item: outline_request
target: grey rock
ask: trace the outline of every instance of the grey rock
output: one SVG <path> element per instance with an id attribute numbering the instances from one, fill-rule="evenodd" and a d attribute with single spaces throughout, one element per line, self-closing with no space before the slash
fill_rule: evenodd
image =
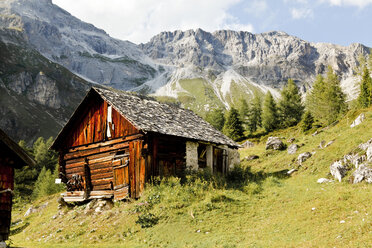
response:
<path id="1" fill-rule="evenodd" d="M 340 183 L 342 179 L 347 173 L 348 169 L 348 167 L 343 164 L 342 161 L 337 161 L 333 163 L 332 164 L 330 167 L 330 171 L 331 175 L 335 177 Z"/>
<path id="2" fill-rule="evenodd" d="M 315 136 L 319 134 L 320 132 L 319 131 L 315 131 L 312 135 L 313 136 Z"/>
<path id="3" fill-rule="evenodd" d="M 365 117 L 364 113 L 363 113 L 359 115 L 353 122 L 350 126 L 352 128 L 358 125 L 359 125 L 364 121 Z"/>
<path id="4" fill-rule="evenodd" d="M 295 154 L 297 151 L 299 147 L 297 144 L 291 144 L 287 149 L 288 154 Z"/>
<path id="5" fill-rule="evenodd" d="M 247 156 L 243 159 L 247 161 L 258 159 L 260 157 L 257 155 L 250 155 L 248 156 Z"/>
<path id="6" fill-rule="evenodd" d="M 328 142 L 324 147 L 324 148 L 328 147 L 334 143 L 334 140 L 332 140 Z"/>
<path id="7" fill-rule="evenodd" d="M 249 141 L 248 139 L 247 141 L 246 141 L 241 145 L 245 148 L 247 148 L 254 147 L 254 143 Z"/>
<path id="8" fill-rule="evenodd" d="M 359 145 L 358 148 L 359 148 L 364 151 L 367 151 L 368 148 L 372 146 L 372 138 L 366 142 Z"/>
<path id="9" fill-rule="evenodd" d="M 358 168 L 361 163 L 367 160 L 365 155 L 353 154 L 348 154 L 346 155 L 345 155 L 343 160 L 344 164 L 350 165 L 356 168 Z"/>
<path id="10" fill-rule="evenodd" d="M 335 181 L 333 180 L 332 180 L 324 178 L 319 178 L 317 181 L 317 183 L 321 183 L 319 184 L 326 183 L 330 183 Z"/>
<path id="11" fill-rule="evenodd" d="M 372 168 L 365 164 L 362 164 L 354 171 L 353 176 L 354 177 L 353 184 L 358 183 L 364 180 L 368 183 L 372 183 Z"/>
<path id="12" fill-rule="evenodd" d="M 32 214 L 40 211 L 47 207 L 49 203 L 47 201 L 45 204 L 35 207 L 34 206 L 30 206 L 24 215 L 24 217 L 26 217 Z"/>
<path id="13" fill-rule="evenodd" d="M 266 147 L 265 148 L 266 150 L 270 149 L 277 150 L 281 150 L 285 149 L 285 146 L 281 139 L 278 137 L 269 137 L 266 143 Z"/>
<path id="14" fill-rule="evenodd" d="M 302 153 L 298 156 L 297 161 L 301 166 L 302 164 L 302 163 L 306 161 L 306 160 L 312 156 L 312 153 L 308 152 L 304 152 L 306 153 Z"/>

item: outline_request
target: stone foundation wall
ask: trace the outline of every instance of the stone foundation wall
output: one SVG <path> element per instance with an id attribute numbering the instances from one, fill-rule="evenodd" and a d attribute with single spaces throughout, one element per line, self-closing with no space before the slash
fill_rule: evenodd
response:
<path id="1" fill-rule="evenodd" d="M 194 170 L 198 170 L 199 166 L 198 165 L 198 151 L 197 149 L 199 144 L 196 142 L 187 141 L 186 144 L 186 165 L 187 169 Z"/>
<path id="2" fill-rule="evenodd" d="M 237 149 L 231 149 L 229 148 L 227 149 L 228 153 L 228 168 L 229 170 L 234 168 L 235 165 L 240 164 L 240 155 Z"/>

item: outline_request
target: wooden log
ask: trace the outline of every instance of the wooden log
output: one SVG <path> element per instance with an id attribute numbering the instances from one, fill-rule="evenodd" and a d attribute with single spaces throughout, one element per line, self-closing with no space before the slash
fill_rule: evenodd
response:
<path id="1" fill-rule="evenodd" d="M 65 160 L 73 159 L 75 158 L 86 157 L 95 154 L 100 154 L 108 151 L 120 149 L 124 148 L 129 147 L 129 146 L 128 142 L 122 142 L 124 143 L 120 143 L 113 145 L 101 147 L 99 147 L 87 150 L 75 152 L 66 154 L 64 157 Z"/>
<path id="2" fill-rule="evenodd" d="M 130 196 L 134 198 L 135 196 L 135 152 L 136 152 L 134 143 L 136 143 L 133 141 L 129 143 L 129 151 L 130 155 L 129 166 L 129 170 L 130 188 Z"/>

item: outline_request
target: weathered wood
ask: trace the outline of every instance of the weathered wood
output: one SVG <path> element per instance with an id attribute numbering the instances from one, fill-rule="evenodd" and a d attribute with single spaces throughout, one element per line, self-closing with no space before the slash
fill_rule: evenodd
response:
<path id="1" fill-rule="evenodd" d="M 134 198 L 136 196 L 135 191 L 136 190 L 135 185 L 135 155 L 136 151 L 135 146 L 135 142 L 133 141 L 129 143 L 129 151 L 130 155 L 129 160 L 129 173 L 130 191 L 130 196 Z"/>
<path id="2" fill-rule="evenodd" d="M 126 141 L 125 143 L 121 143 L 110 146 L 100 147 L 92 149 L 70 153 L 66 154 L 64 157 L 65 160 L 73 159 L 75 158 L 84 157 L 95 154 L 99 154 L 112 150 L 120 149 L 124 148 L 129 147 L 129 145 Z"/>

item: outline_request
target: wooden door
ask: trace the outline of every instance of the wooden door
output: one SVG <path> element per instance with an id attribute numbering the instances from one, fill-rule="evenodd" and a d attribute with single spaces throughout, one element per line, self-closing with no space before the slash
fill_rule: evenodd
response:
<path id="1" fill-rule="evenodd" d="M 129 189 L 130 185 L 129 174 L 129 156 L 128 154 L 124 154 L 122 155 L 116 155 L 113 160 L 112 162 L 113 166 L 113 181 L 114 199 L 117 200 L 121 200 L 129 196 Z"/>

